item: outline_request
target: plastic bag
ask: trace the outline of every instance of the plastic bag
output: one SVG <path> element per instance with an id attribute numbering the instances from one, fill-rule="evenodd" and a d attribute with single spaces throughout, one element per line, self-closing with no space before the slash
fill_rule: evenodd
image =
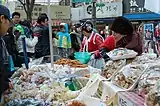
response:
<path id="1" fill-rule="evenodd" d="M 145 94 L 146 96 L 149 92 L 160 78 L 160 68 L 159 64 L 155 64 L 155 65 L 150 66 L 146 71 L 141 77 L 139 81 L 138 86 L 139 94 L 144 97 L 145 97 Z"/>
<path id="2" fill-rule="evenodd" d="M 84 88 L 89 80 L 90 79 L 83 77 L 79 77 L 81 78 L 73 78 L 72 80 L 73 84 L 76 89 L 76 90 L 80 90 L 80 89 Z"/>
<path id="3" fill-rule="evenodd" d="M 9 57 L 9 65 L 11 73 L 13 71 L 15 71 L 14 64 L 11 54 Z"/>
<path id="4" fill-rule="evenodd" d="M 146 106 L 160 106 L 160 81 L 159 79 L 155 85 L 148 94 L 145 99 L 145 102 Z"/>
<path id="5" fill-rule="evenodd" d="M 129 65 L 131 64 L 127 65 L 120 70 L 120 71 L 116 73 L 112 79 L 112 82 L 122 88 L 127 90 L 131 90 L 134 89 L 138 81 L 141 76 L 146 70 L 148 66 L 149 65 Z"/>
<path id="6" fill-rule="evenodd" d="M 95 96 L 96 93 L 99 86 L 99 83 L 103 80 L 105 80 L 98 74 L 95 74 L 91 75 L 91 76 L 85 87 L 81 89 L 83 90 L 80 91 L 82 91 L 78 97 L 75 99 L 80 100 L 84 99 L 83 98 L 83 96 L 89 96 L 90 97 Z"/>
<path id="7" fill-rule="evenodd" d="M 91 66 L 88 66 L 88 67 L 90 74 L 101 74 L 101 69 L 98 69 Z"/>
<path id="8" fill-rule="evenodd" d="M 103 58 L 98 58 L 100 59 L 92 59 L 88 62 L 88 66 L 89 65 L 95 68 L 99 69 L 103 69 L 104 67 L 105 62 Z"/>
<path id="9" fill-rule="evenodd" d="M 82 99 L 79 100 L 86 104 L 86 106 L 106 106 L 106 104 L 102 101 L 101 100 L 101 99 L 96 98 L 85 95 L 83 95 Z"/>
<path id="10" fill-rule="evenodd" d="M 141 64 L 152 63 L 156 61 L 157 59 L 158 61 L 157 56 L 156 54 L 152 54 L 144 53 L 140 56 L 137 56 L 132 62 L 132 64 Z"/>
<path id="11" fill-rule="evenodd" d="M 44 58 L 45 57 L 41 57 L 41 58 L 33 60 L 34 61 L 29 62 L 29 68 L 33 66 L 34 65 L 40 65 L 42 62 Z"/>
<path id="12" fill-rule="evenodd" d="M 118 48 L 120 49 L 115 49 L 112 51 L 111 51 L 108 53 L 107 54 L 112 60 L 116 60 L 127 59 L 136 57 L 138 54 L 138 53 L 132 50 L 131 50 L 124 48 Z"/>
<path id="13" fill-rule="evenodd" d="M 103 75 L 107 80 L 111 80 L 111 79 L 115 73 L 121 69 L 122 68 L 124 68 L 122 67 L 126 65 L 126 60 L 122 60 L 114 61 L 111 60 L 107 62 L 102 73 L 102 77 Z"/>
<path id="14" fill-rule="evenodd" d="M 4 105 L 5 106 L 38 106 L 36 105 L 40 106 L 44 106 L 43 102 L 38 100 L 32 99 L 26 99 L 22 100 L 15 100 L 11 101 Z"/>

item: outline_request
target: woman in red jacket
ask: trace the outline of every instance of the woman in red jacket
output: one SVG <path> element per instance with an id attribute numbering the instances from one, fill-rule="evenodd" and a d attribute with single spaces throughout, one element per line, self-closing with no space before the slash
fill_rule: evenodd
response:
<path id="1" fill-rule="evenodd" d="M 112 35 L 105 39 L 104 43 L 100 46 L 100 52 L 95 55 L 98 56 L 98 54 L 106 60 L 110 59 L 109 58 L 106 53 L 107 52 L 108 52 L 114 49 L 114 48 L 118 48 L 120 47 L 130 49 L 136 51 L 139 55 L 142 54 L 143 49 L 142 44 L 142 38 L 138 33 L 134 32 L 132 24 L 129 21 L 129 20 L 123 17 L 117 17 L 112 24 L 111 29 L 113 33 Z"/>
<path id="2" fill-rule="evenodd" d="M 80 50 L 80 51 L 85 52 L 89 52 L 93 54 L 97 52 L 100 48 L 100 46 L 103 42 L 104 40 L 102 36 L 94 31 L 93 28 L 93 23 L 91 21 L 87 21 L 81 26 L 82 32 L 84 36 Z M 96 68 L 97 68 L 101 69 L 103 65 L 104 62 L 103 62 L 102 58 L 96 59 L 92 57 L 95 55 L 92 55 L 90 60 L 88 64 L 93 67 Z"/>
<path id="3" fill-rule="evenodd" d="M 93 23 L 91 21 L 87 21 L 80 27 L 82 28 L 82 32 L 84 35 L 84 36 L 80 50 L 81 51 L 85 52 L 89 52 L 93 53 L 100 49 L 100 45 L 102 44 L 104 40 L 102 36 L 99 34 L 93 31 Z"/>

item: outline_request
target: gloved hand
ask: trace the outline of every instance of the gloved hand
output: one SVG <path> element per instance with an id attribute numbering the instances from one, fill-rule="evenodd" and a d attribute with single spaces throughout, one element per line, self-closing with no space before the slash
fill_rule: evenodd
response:
<path id="1" fill-rule="evenodd" d="M 110 60 L 110 58 L 107 54 L 107 52 L 108 52 L 110 51 L 105 48 L 101 48 L 103 49 L 100 49 L 100 53 L 101 57 L 105 60 L 105 62 L 109 60 Z"/>

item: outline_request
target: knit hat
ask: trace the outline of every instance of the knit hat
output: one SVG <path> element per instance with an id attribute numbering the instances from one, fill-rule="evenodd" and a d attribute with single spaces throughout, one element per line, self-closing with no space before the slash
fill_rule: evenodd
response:
<path id="1" fill-rule="evenodd" d="M 133 27 L 131 22 L 129 22 L 129 20 L 121 16 L 119 17 L 117 17 L 114 21 L 111 26 L 111 30 L 117 33 L 124 35 L 128 35 L 133 33 Z"/>
<path id="2" fill-rule="evenodd" d="M 89 20 L 87 20 L 87 21 L 83 23 L 81 27 L 83 31 L 84 30 L 87 32 L 91 33 L 93 30 L 93 22 Z"/>

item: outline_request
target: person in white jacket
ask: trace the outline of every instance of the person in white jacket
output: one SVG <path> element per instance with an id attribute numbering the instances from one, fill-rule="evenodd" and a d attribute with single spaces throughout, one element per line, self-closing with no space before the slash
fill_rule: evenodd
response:
<path id="1" fill-rule="evenodd" d="M 25 37 L 26 45 L 27 52 L 27 56 L 31 58 L 34 56 L 35 50 L 35 45 L 36 45 L 38 41 L 38 37 L 34 36 L 34 38 L 29 38 Z M 23 47 L 22 43 L 22 39 L 21 35 L 18 39 L 18 46 L 19 54 L 23 56 Z"/>
<path id="2" fill-rule="evenodd" d="M 31 58 L 34 56 L 35 50 L 35 45 L 36 45 L 38 41 L 38 37 L 36 36 L 32 37 L 31 28 L 31 23 L 30 25 L 29 21 L 23 21 L 21 24 L 23 28 L 25 33 L 25 39 L 26 45 L 27 55 L 30 59 Z M 23 50 L 22 37 L 24 37 L 24 36 L 20 35 L 17 42 L 19 54 L 22 56 L 23 56 Z"/>

